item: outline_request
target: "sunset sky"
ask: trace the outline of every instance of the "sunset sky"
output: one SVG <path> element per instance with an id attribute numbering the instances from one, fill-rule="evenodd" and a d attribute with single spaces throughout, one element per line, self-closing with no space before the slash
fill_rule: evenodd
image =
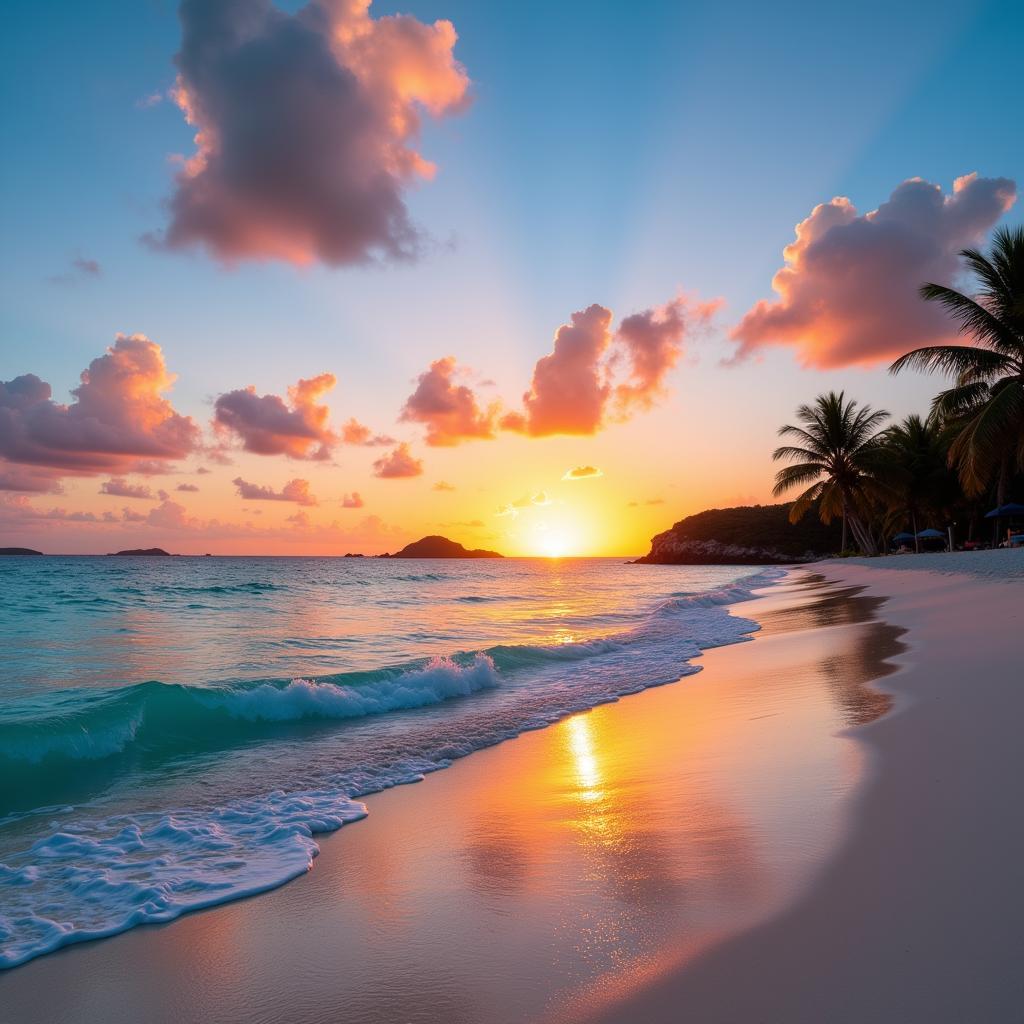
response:
<path id="1" fill-rule="evenodd" d="M 430 532 L 511 554 L 635 555 L 676 519 L 708 507 L 770 501 L 775 431 L 801 403 L 832 387 L 900 415 L 926 410 L 938 380 L 886 374 L 888 361 L 910 348 L 951 338 L 950 323 L 915 294 L 922 280 L 957 282 L 957 250 L 985 242 L 994 227 L 1023 221 L 1024 146 L 1020 117 L 1024 8 L 1013 2 L 723 5 L 431 2 L 276 4 L 247 0 L 43 5 L 19 0 L 6 8 L 2 69 L 5 126 L 0 356 L 0 544 L 85 553 L 158 545 L 177 552 L 294 554 L 381 553 Z"/>

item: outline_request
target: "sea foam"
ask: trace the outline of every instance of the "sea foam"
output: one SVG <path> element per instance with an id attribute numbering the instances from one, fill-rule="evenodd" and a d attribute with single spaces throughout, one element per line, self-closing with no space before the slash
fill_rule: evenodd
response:
<path id="1" fill-rule="evenodd" d="M 0 757 L 24 770 L 56 764 L 61 775 L 67 775 L 67 760 L 113 757 L 143 740 L 150 757 L 165 740 L 170 754 L 180 754 L 180 740 L 223 742 L 231 722 L 239 729 L 277 728 L 306 720 L 343 720 L 439 706 L 454 698 L 489 699 L 487 708 L 447 729 L 443 724 L 405 755 L 362 761 L 303 790 L 248 797 L 212 809 L 188 808 L 105 817 L 81 817 L 74 807 L 60 807 L 50 829 L 27 848 L 0 862 L 0 967 L 11 967 L 70 943 L 111 935 L 143 923 L 168 921 L 184 913 L 277 887 L 309 869 L 319 849 L 314 837 L 366 816 L 360 797 L 419 779 L 474 751 L 644 688 L 668 683 L 699 670 L 691 661 L 705 648 L 741 641 L 758 628 L 755 622 L 731 615 L 723 606 L 747 599 L 782 573 L 770 569 L 715 591 L 671 596 L 636 627 L 619 634 L 565 643 L 497 647 L 405 666 L 318 680 L 299 679 L 215 688 L 146 683 L 119 691 L 63 697 L 57 714 L 44 715 L 38 706 L 9 717 L 0 737 Z"/>

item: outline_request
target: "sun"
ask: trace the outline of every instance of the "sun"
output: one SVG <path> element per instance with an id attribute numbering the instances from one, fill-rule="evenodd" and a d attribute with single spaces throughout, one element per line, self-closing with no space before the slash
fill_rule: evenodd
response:
<path id="1" fill-rule="evenodd" d="M 544 530 L 537 539 L 537 547 L 540 554 L 545 557 L 554 558 L 560 558 L 568 556 L 572 550 L 572 543 L 564 532 L 555 530 Z"/>

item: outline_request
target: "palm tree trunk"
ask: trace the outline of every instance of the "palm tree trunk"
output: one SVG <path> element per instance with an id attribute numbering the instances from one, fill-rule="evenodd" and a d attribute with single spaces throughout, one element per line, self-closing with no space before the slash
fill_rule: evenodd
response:
<path id="1" fill-rule="evenodd" d="M 1009 454 L 1004 454 L 1001 461 L 999 474 L 997 482 L 996 499 L 997 508 L 1002 507 L 1006 502 L 1006 495 L 1009 477 L 1009 469 L 1010 461 Z M 994 520 L 993 546 L 997 545 L 999 541 L 999 533 L 1001 521 L 998 516 Z"/>
<path id="2" fill-rule="evenodd" d="M 846 505 L 845 498 L 843 502 L 842 519 L 842 529 L 841 554 L 845 554 L 847 547 L 847 539 L 848 527 Z"/>
<path id="3" fill-rule="evenodd" d="M 868 555 L 872 555 L 876 554 L 876 545 L 870 533 L 860 521 L 859 517 L 854 513 L 850 513 L 849 518 L 850 527 L 859 546 L 863 554 Z"/>
<path id="4" fill-rule="evenodd" d="M 911 508 L 911 517 L 912 529 L 914 534 L 915 548 L 915 553 L 920 553 L 920 545 L 918 535 L 916 516 L 916 511 Z"/>

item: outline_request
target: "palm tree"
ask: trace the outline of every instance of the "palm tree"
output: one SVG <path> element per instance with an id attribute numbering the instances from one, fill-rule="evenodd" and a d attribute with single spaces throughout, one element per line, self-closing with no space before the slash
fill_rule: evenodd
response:
<path id="1" fill-rule="evenodd" d="M 790 521 L 796 523 L 816 501 L 822 521 L 828 524 L 837 514 L 843 518 L 842 545 L 846 551 L 848 526 L 862 551 L 867 554 L 876 553 L 875 541 L 861 516 L 867 511 L 874 488 L 872 473 L 880 441 L 879 429 L 889 413 L 845 400 L 845 392 L 819 395 L 813 406 L 803 405 L 796 412 L 801 425 L 783 425 L 778 434 L 795 438 L 800 443 L 779 447 L 773 454 L 773 460 L 789 460 L 794 463 L 777 472 L 773 492 L 776 497 L 795 486 L 810 484 L 797 498 L 790 512 Z"/>
<path id="2" fill-rule="evenodd" d="M 958 428 L 949 450 L 950 464 L 957 468 L 963 488 L 968 495 L 981 495 L 996 478 L 997 504 L 1004 505 L 1012 466 L 1024 470 L 1024 227 L 997 231 L 989 258 L 976 249 L 965 249 L 960 254 L 981 284 L 974 298 L 942 285 L 927 283 L 920 290 L 923 299 L 940 302 L 959 324 L 961 333 L 971 337 L 973 344 L 932 346 L 913 350 L 894 362 L 889 371 L 895 374 L 908 367 L 931 372 L 940 371 L 955 377 L 955 385 L 941 392 L 933 402 L 933 412 L 945 422 Z"/>
<path id="3" fill-rule="evenodd" d="M 874 467 L 874 476 L 881 494 L 889 508 L 893 523 L 909 524 L 915 537 L 915 551 L 921 547 L 917 538 L 920 515 L 936 515 L 955 502 L 957 494 L 956 481 L 948 466 L 948 453 L 943 430 L 935 416 L 924 419 L 915 413 L 883 431 Z"/>

